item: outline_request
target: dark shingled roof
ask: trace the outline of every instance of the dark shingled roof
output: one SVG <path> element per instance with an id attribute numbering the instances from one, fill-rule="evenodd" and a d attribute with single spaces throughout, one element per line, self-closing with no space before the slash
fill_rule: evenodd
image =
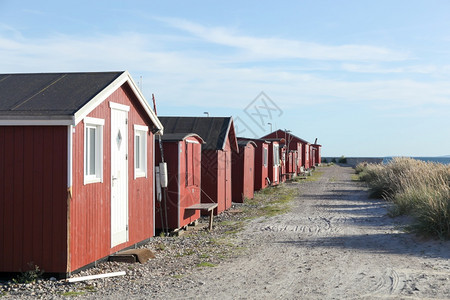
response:
<path id="1" fill-rule="evenodd" d="M 300 138 L 289 132 L 286 133 L 286 132 L 280 129 L 276 130 L 271 133 L 260 138 L 262 139 L 266 139 L 266 137 L 274 133 L 276 133 L 280 135 L 280 137 L 272 140 L 278 140 L 285 137 L 285 136 L 290 138 L 289 139 L 290 141 L 295 140 L 302 143 L 306 144 L 310 144 L 309 142 L 301 138 Z"/>
<path id="2" fill-rule="evenodd" d="M 100 92 L 110 84 L 124 72 L 119 72 L 74 73 L 41 73 L 19 74 L 0 74 L 0 116 L 72 116 L 81 108 Z"/>
<path id="3" fill-rule="evenodd" d="M 232 124 L 232 117 L 166 117 L 158 116 L 158 117 L 164 128 L 164 134 L 181 133 L 192 132 L 198 134 L 205 142 L 202 149 L 215 150 L 222 150 L 225 144 L 225 140 L 228 136 L 230 128 Z"/>

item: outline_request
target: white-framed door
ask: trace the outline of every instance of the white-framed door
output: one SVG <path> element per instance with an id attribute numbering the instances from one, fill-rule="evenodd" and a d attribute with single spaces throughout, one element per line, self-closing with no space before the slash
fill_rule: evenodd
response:
<path id="1" fill-rule="evenodd" d="M 128 115 L 129 107 L 120 104 L 110 103 L 111 111 L 111 247 L 115 246 L 128 241 L 128 155 Z"/>
<path id="2" fill-rule="evenodd" d="M 273 182 L 279 182 L 279 171 L 280 167 L 279 158 L 279 146 L 277 145 L 273 145 L 273 161 L 274 175 Z"/>

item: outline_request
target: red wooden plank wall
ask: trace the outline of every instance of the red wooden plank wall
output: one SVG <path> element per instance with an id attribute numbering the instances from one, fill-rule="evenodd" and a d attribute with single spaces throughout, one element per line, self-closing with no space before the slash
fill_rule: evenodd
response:
<path id="1" fill-rule="evenodd" d="M 233 201 L 243 203 L 245 198 L 251 199 L 253 198 L 255 170 L 255 148 L 251 143 L 243 147 L 239 147 L 239 153 L 232 152 L 232 157 L 233 161 L 232 168 L 232 189 Z"/>
<path id="2" fill-rule="evenodd" d="M 197 143 L 190 143 L 183 141 L 167 141 L 163 143 L 164 158 L 167 163 L 169 184 L 168 185 L 168 205 L 167 209 L 168 219 L 168 225 L 170 229 L 174 229 L 182 227 L 196 220 L 200 217 L 200 211 L 186 210 L 184 208 L 200 203 L 201 164 L 201 144 Z M 155 227 L 161 228 L 160 209 L 159 203 L 156 203 Z M 159 163 L 161 159 L 159 144 L 157 144 L 155 161 Z M 191 137 L 186 140 L 197 141 L 197 138 Z M 178 194 L 180 197 L 180 203 L 178 203 Z M 181 146 L 181 152 L 179 152 Z"/>
<path id="3" fill-rule="evenodd" d="M 163 142 L 164 159 L 167 164 L 168 177 L 167 204 L 167 208 L 168 224 L 169 228 L 173 229 L 178 228 L 178 188 L 181 183 L 181 179 L 184 184 L 184 177 L 179 178 L 178 173 L 178 143 L 180 142 L 174 141 L 169 142 Z M 164 217 L 165 215 L 164 206 L 157 202 L 155 205 L 155 226 L 159 229 L 163 228 L 161 222 L 160 216 L 162 211 Z M 155 160 L 159 166 L 161 160 L 161 155 L 159 146 L 158 142 L 156 146 L 156 151 Z M 167 224 L 163 224 L 164 228 Z"/>
<path id="4" fill-rule="evenodd" d="M 257 147 L 255 150 L 255 173 L 254 190 L 256 191 L 264 188 L 268 186 L 267 185 L 266 177 L 268 177 L 268 172 L 269 150 L 269 144 L 263 142 L 257 141 L 255 141 L 257 145 Z M 264 165 L 264 149 L 266 149 L 267 153 L 267 162 L 265 167 Z"/>
<path id="5" fill-rule="evenodd" d="M 231 170 L 232 170 L 231 155 L 230 137 L 227 138 L 224 150 L 203 150 L 202 153 L 201 188 L 202 186 L 201 203 L 207 203 L 215 202 L 219 205 L 215 210 L 215 214 L 218 214 L 231 207 L 232 203 Z"/>
<path id="6" fill-rule="evenodd" d="M 149 133 L 147 137 L 147 177 L 134 179 L 134 132 L 133 125 L 147 125 L 151 128 L 151 121 L 138 103 L 129 87 L 125 84 L 116 91 L 90 113 L 89 117 L 101 118 L 105 120 L 103 131 L 103 182 L 83 185 L 84 122 L 80 122 L 77 126 L 73 138 L 73 198 L 71 202 L 70 244 L 71 260 L 71 270 L 73 271 L 119 250 L 153 236 L 153 176 L 154 172 L 153 165 L 153 134 Z M 110 185 L 111 175 L 110 159 L 111 155 L 111 125 L 111 110 L 109 106 L 109 101 L 130 106 L 130 110 L 128 114 L 128 157 L 129 165 L 128 174 L 129 186 L 128 190 L 129 220 L 129 241 L 111 249 L 111 233 L 110 229 L 111 215 L 111 189 Z"/>
<path id="7" fill-rule="evenodd" d="M 303 166 L 306 168 L 304 169 L 309 169 L 310 167 L 310 155 L 309 153 L 310 149 L 310 145 L 306 144 L 302 144 L 303 148 L 302 154 Z"/>
<path id="8" fill-rule="evenodd" d="M 244 166 L 245 156 L 244 158 L 245 151 L 245 147 L 239 147 L 239 153 L 232 153 L 232 189 L 233 201 L 242 203 L 244 198 L 243 195 L 245 175 L 244 170 Z"/>
<path id="9" fill-rule="evenodd" d="M 255 158 L 255 149 L 254 145 L 250 144 L 245 147 L 244 170 L 245 174 L 244 177 L 243 196 L 248 199 L 252 199 L 254 196 L 254 180 Z"/>
<path id="10" fill-rule="evenodd" d="M 297 174 L 300 174 L 301 172 L 301 168 L 303 164 L 302 163 L 302 145 L 299 141 L 297 144 L 297 152 L 298 150 L 297 157 L 298 161 L 297 166 Z"/>
<path id="11" fill-rule="evenodd" d="M 220 204 L 220 209 L 215 209 L 215 214 L 219 213 L 223 211 L 222 203 L 219 204 L 218 198 L 219 172 L 218 163 L 219 157 L 219 153 L 222 153 L 222 151 L 210 150 L 202 150 L 201 171 L 201 203 L 218 203 L 218 207 Z"/>
<path id="12" fill-rule="evenodd" d="M 28 270 L 31 262 L 47 272 L 65 273 L 67 268 L 67 126 L 9 126 L 0 128 L 0 248 L 3 252 L 0 256 L 0 272 L 16 272 Z"/>
<path id="13" fill-rule="evenodd" d="M 190 137 L 186 139 L 192 142 L 183 141 L 183 151 L 189 151 L 181 153 L 180 174 L 186 174 L 186 167 L 189 169 L 187 170 L 188 178 L 187 176 L 188 184 L 186 184 L 186 176 L 181 176 L 185 178 L 180 178 L 180 213 L 179 226 L 181 227 L 197 220 L 200 216 L 200 211 L 185 210 L 184 208 L 200 203 L 201 171 L 201 145 L 198 139 L 193 137 Z"/>
<path id="14" fill-rule="evenodd" d="M 224 177 L 225 183 L 224 200 L 225 206 L 224 211 L 232 206 L 232 181 L 231 177 L 232 171 L 232 165 L 231 154 L 232 156 L 230 140 L 231 137 L 229 136 L 226 142 L 224 154 L 225 163 L 223 167 L 224 169 Z"/>

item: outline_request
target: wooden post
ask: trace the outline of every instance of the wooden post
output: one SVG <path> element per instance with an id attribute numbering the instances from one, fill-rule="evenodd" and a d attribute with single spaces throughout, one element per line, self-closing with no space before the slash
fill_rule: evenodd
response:
<path id="1" fill-rule="evenodd" d="M 213 218 L 214 210 L 211 210 L 210 212 L 209 227 L 210 232 L 212 229 L 213 222 Z"/>

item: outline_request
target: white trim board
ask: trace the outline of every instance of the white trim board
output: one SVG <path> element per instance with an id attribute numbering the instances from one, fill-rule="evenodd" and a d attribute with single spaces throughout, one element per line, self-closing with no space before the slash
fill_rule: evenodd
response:
<path id="1" fill-rule="evenodd" d="M 77 124 L 92 111 L 105 100 L 115 91 L 121 86 L 125 83 L 128 83 L 138 100 L 155 126 L 162 132 L 163 131 L 163 127 L 161 123 L 138 88 L 128 71 L 124 71 L 120 76 L 98 94 L 84 106 L 75 113 L 75 125 Z"/>

